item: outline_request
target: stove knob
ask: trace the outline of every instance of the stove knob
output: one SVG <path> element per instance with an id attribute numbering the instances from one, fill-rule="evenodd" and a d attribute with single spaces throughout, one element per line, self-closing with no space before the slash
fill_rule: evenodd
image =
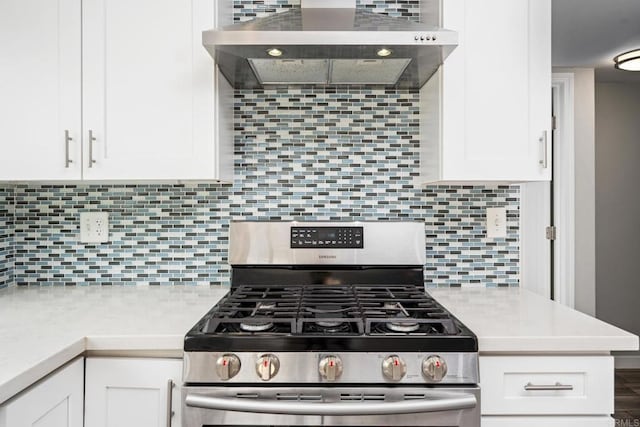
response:
<path id="1" fill-rule="evenodd" d="M 236 376 L 240 372 L 241 364 L 240 359 L 236 356 L 232 354 L 226 354 L 219 357 L 216 361 L 216 371 L 218 375 L 221 380 L 226 381 Z"/>
<path id="2" fill-rule="evenodd" d="M 275 355 L 269 354 L 265 354 L 258 358 L 256 365 L 256 371 L 261 380 L 268 381 L 277 375 L 280 365 L 279 359 Z"/>
<path id="3" fill-rule="evenodd" d="M 319 367 L 319 372 L 322 378 L 328 381 L 334 381 L 339 378 L 342 374 L 343 370 L 343 364 L 341 360 L 338 356 L 326 356 L 320 360 Z"/>
<path id="4" fill-rule="evenodd" d="M 406 363 L 397 355 L 393 355 L 384 359 L 382 366 L 382 371 L 385 378 L 392 381 L 399 381 L 406 375 L 407 369 Z"/>
<path id="5" fill-rule="evenodd" d="M 423 375 L 429 380 L 435 382 L 440 382 L 446 376 L 447 372 L 447 366 L 445 360 L 438 356 L 430 356 L 423 361 L 422 366 Z"/>

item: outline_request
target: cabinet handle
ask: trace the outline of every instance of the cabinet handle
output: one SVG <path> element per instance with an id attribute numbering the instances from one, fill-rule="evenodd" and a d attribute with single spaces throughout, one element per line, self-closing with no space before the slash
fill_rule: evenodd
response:
<path id="1" fill-rule="evenodd" d="M 89 130 L 89 145 L 88 168 L 93 168 L 93 166 L 96 162 L 93 157 L 93 147 L 94 141 L 95 143 L 97 139 L 94 137 L 93 132 L 92 130 Z"/>
<path id="2" fill-rule="evenodd" d="M 544 145 L 543 146 L 543 157 L 539 162 L 539 164 L 545 169 L 549 168 L 548 167 L 548 132 L 544 131 L 542 136 L 539 138 L 539 142 Z"/>
<path id="3" fill-rule="evenodd" d="M 172 409 L 172 394 L 174 386 L 174 383 L 172 379 L 167 380 L 167 397 L 166 402 L 167 406 L 166 415 L 166 427 L 171 427 L 172 423 L 172 417 L 174 416 L 174 412 Z"/>
<path id="4" fill-rule="evenodd" d="M 70 134 L 69 130 L 65 130 L 65 168 L 69 168 L 71 163 L 74 161 L 70 159 L 70 144 L 73 140 L 73 139 L 70 135 Z"/>
<path id="5" fill-rule="evenodd" d="M 574 389 L 573 385 L 564 385 L 558 382 L 554 383 L 556 384 L 550 385 L 535 385 L 531 383 L 526 384 L 523 388 L 527 391 L 571 391 Z"/>

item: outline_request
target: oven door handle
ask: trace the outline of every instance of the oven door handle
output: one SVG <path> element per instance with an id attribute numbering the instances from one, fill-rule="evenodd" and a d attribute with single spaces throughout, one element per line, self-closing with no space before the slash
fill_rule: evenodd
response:
<path id="1" fill-rule="evenodd" d="M 433 399 L 420 399 L 391 402 L 372 401 L 357 403 L 315 403 L 300 401 L 290 401 L 260 400 L 245 398 L 223 398 L 192 394 L 188 394 L 185 401 L 187 406 L 191 407 L 216 410 L 265 414 L 324 416 L 352 416 L 412 414 L 462 410 L 475 408 L 477 404 L 476 396 L 470 394 L 448 395 Z"/>

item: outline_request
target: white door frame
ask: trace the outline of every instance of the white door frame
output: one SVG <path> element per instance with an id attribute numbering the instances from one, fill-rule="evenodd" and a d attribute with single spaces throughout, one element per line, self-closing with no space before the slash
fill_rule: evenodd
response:
<path id="1" fill-rule="evenodd" d="M 554 270 L 555 300 L 574 309 L 575 302 L 575 159 L 574 73 L 554 73 L 552 82 L 554 109 L 558 127 L 554 131 L 554 223 L 557 229 L 557 235 L 554 247 Z"/>
<path id="2" fill-rule="evenodd" d="M 573 308 L 575 303 L 575 154 L 574 127 L 574 75 L 569 73 L 554 73 L 552 84 L 554 108 L 556 118 L 557 128 L 554 132 L 553 154 L 554 158 L 554 222 L 558 232 L 554 246 L 554 270 L 555 300 L 563 304 Z M 520 277 L 522 287 L 546 297 L 550 297 L 551 248 L 544 229 L 550 224 L 550 184 L 546 182 L 521 184 L 520 228 L 521 232 Z"/>

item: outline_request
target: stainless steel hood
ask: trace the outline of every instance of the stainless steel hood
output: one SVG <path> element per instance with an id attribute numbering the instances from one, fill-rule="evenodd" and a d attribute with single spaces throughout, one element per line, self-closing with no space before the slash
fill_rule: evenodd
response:
<path id="1" fill-rule="evenodd" d="M 355 0 L 303 0 L 300 8 L 247 22 L 203 32 L 203 44 L 215 59 L 221 72 L 234 88 L 259 88 L 272 85 L 282 86 L 299 85 L 329 86 L 344 85 L 378 85 L 401 88 L 420 88 L 426 83 L 456 46 L 458 39 L 456 32 L 446 30 L 366 11 L 355 7 Z"/>

